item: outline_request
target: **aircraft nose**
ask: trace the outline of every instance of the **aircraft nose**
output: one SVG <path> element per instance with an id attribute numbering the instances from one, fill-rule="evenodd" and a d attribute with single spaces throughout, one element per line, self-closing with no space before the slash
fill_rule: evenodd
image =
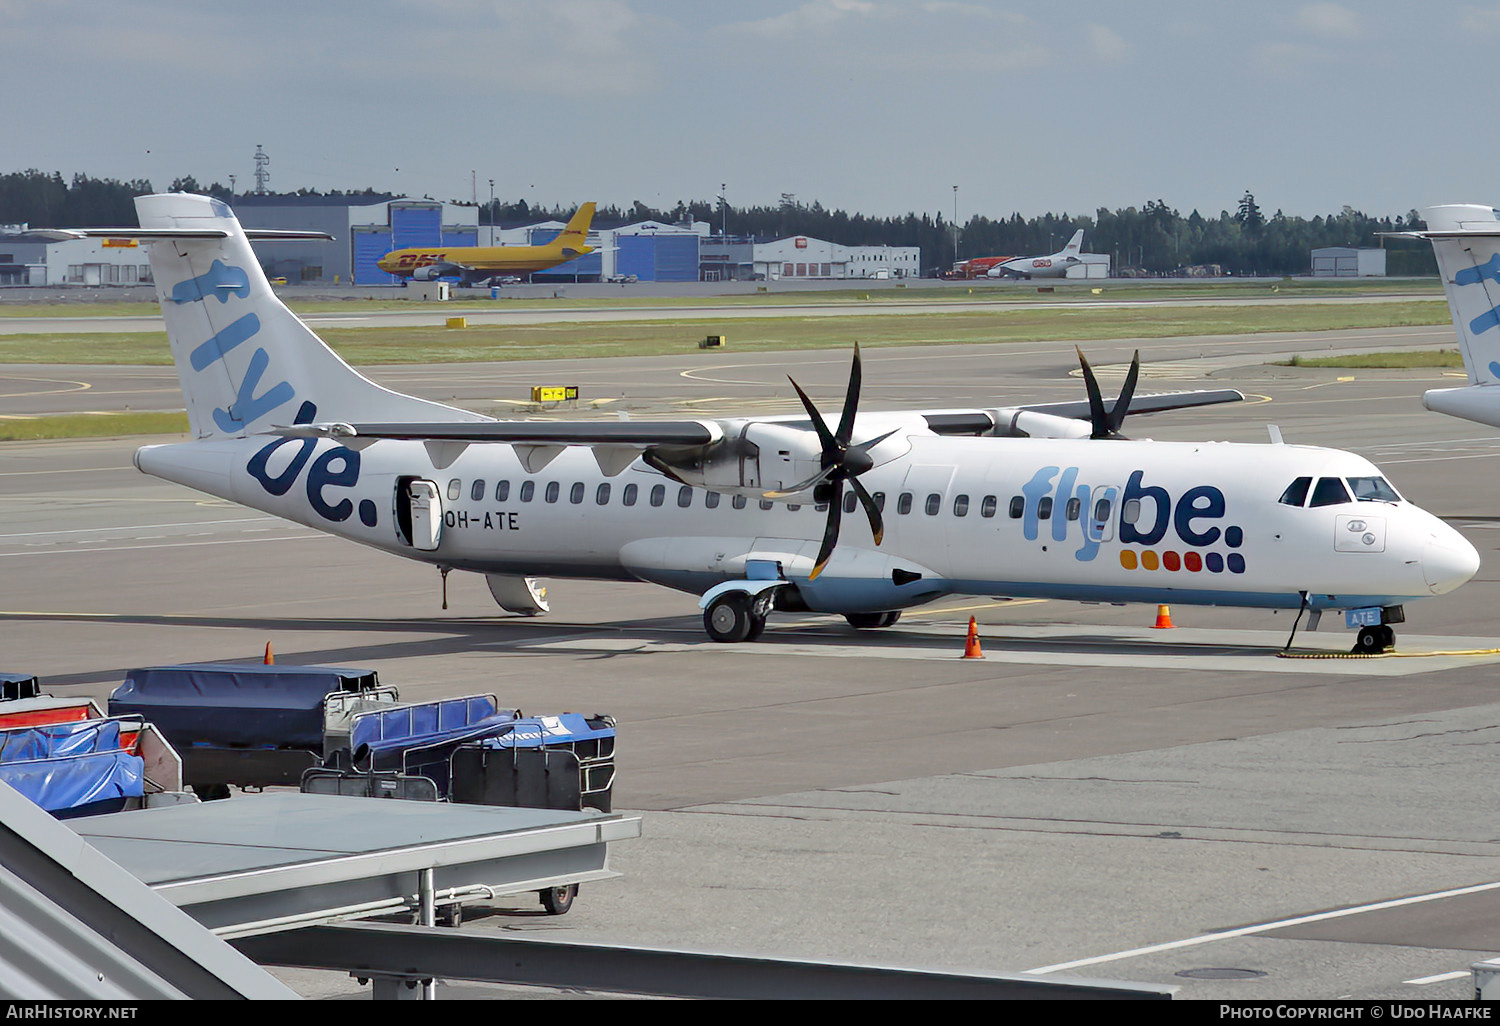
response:
<path id="1" fill-rule="evenodd" d="M 1434 536 L 1426 546 L 1422 559 L 1422 567 L 1427 584 L 1433 594 L 1444 594 L 1457 588 L 1468 581 L 1477 573 L 1480 563 L 1479 555 L 1473 546 L 1455 531 L 1449 530 L 1446 536 Z"/>

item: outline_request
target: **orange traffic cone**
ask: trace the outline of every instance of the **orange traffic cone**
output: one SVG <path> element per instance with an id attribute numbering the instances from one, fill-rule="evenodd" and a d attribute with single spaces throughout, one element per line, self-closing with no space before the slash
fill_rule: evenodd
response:
<path id="1" fill-rule="evenodd" d="M 984 659 L 981 648 L 975 618 L 971 617 L 963 659 Z"/>
<path id="2" fill-rule="evenodd" d="M 274 664 L 274 656 L 272 650 L 272 646 L 269 641 L 266 645 L 264 657 L 264 664 L 269 665 Z"/>
<path id="3" fill-rule="evenodd" d="M 1169 607 L 1164 604 L 1158 606 L 1158 612 L 1156 621 L 1154 625 L 1154 629 L 1170 629 L 1174 627 L 1170 615 Z"/>

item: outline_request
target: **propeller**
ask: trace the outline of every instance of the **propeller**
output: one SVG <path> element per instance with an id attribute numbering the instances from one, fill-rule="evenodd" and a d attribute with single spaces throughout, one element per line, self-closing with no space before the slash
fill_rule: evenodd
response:
<path id="1" fill-rule="evenodd" d="M 1080 348 L 1076 347 L 1088 395 L 1092 428 L 1090 438 L 1095 439 L 1119 439 L 1124 437 L 1120 432 L 1138 381 L 1140 366 L 1140 354 L 1136 350 L 1121 391 L 1112 408 L 1106 413 L 1097 378 Z"/>
<path id="2" fill-rule="evenodd" d="M 821 546 L 809 580 L 816 579 L 824 569 L 837 542 L 842 517 L 845 482 L 853 489 L 869 520 L 874 542 L 878 547 L 883 538 L 883 518 L 874 500 L 857 478 L 874 467 L 874 461 L 869 451 L 893 434 L 894 430 L 857 445 L 851 443 L 862 380 L 859 346 L 856 342 L 849 383 L 838 427 L 832 431 L 805 392 L 789 377 L 792 385 L 810 418 L 821 445 L 821 467 L 817 474 L 787 489 L 764 493 L 767 499 L 786 498 L 812 489 L 815 502 L 828 504 L 828 517 Z"/>

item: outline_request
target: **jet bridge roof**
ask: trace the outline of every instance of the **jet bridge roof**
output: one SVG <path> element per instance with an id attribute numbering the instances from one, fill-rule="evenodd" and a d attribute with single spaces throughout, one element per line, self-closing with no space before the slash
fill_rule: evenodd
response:
<path id="1" fill-rule="evenodd" d="M 618 876 L 607 868 L 607 842 L 640 836 L 640 818 L 612 814 L 270 792 L 199 804 L 127 812 L 72 821 L 69 825 L 98 850 L 221 937 L 230 938 L 397 911 L 413 905 L 423 871 L 430 869 L 439 902 L 486 893 L 507 894 Z"/>

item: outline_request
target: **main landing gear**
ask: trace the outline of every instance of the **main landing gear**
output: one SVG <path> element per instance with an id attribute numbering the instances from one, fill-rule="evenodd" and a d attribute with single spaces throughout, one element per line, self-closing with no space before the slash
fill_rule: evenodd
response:
<path id="1" fill-rule="evenodd" d="M 764 630 L 766 618 L 773 606 L 774 592 L 768 589 L 755 596 L 741 591 L 732 591 L 719 596 L 704 611 L 704 627 L 711 639 L 718 642 L 735 643 L 756 640 Z"/>
<path id="2" fill-rule="evenodd" d="M 845 614 L 846 621 L 853 627 L 857 629 L 873 629 L 890 627 L 898 621 L 901 615 L 900 610 L 872 613 L 855 613 Z"/>

